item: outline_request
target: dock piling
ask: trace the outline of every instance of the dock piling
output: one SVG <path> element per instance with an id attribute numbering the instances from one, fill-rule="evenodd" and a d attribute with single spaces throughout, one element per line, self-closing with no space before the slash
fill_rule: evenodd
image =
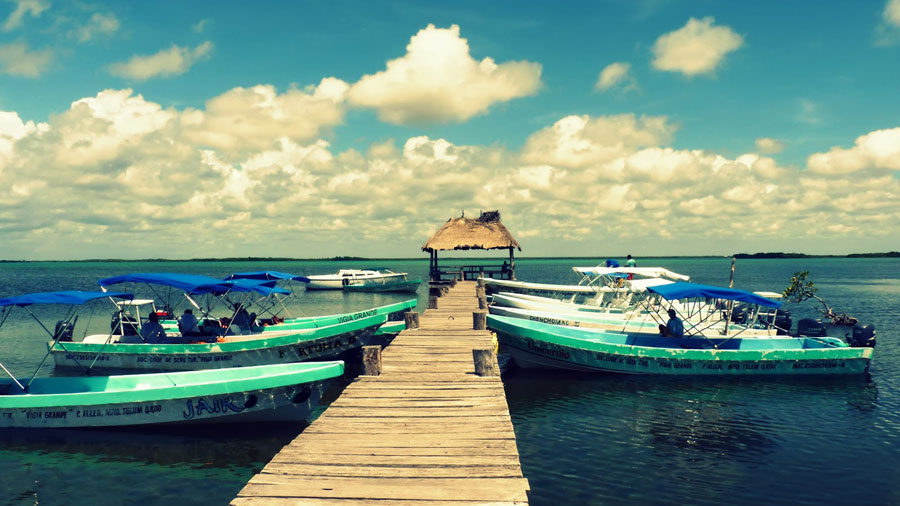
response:
<path id="1" fill-rule="evenodd" d="M 475 372 L 479 377 L 490 376 L 498 376 L 499 372 L 495 366 L 496 362 L 496 357 L 493 349 L 472 349 Z"/>
<path id="2" fill-rule="evenodd" d="M 363 346 L 363 374 L 367 376 L 379 376 L 382 372 L 382 350 L 381 346 L 373 345 L 375 346 Z"/>

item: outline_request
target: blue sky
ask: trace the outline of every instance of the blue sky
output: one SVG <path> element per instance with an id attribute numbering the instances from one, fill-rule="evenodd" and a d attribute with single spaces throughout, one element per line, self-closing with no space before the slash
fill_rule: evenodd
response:
<path id="1" fill-rule="evenodd" d="M 365 252 L 366 256 L 416 256 L 431 233 L 449 217 L 497 208 L 527 255 L 728 254 L 740 251 L 794 251 L 826 253 L 897 250 L 900 218 L 900 1 L 832 2 L 594 1 L 549 6 L 544 2 L 62 2 L 50 0 L 11 0 L 0 6 L 0 259 L 127 257 L 270 256 L 324 257 Z M 174 228 L 197 239 L 186 243 L 171 233 Z"/>

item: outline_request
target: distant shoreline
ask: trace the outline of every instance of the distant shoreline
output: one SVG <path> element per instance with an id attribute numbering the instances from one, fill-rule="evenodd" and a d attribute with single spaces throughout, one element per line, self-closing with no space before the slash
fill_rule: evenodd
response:
<path id="1" fill-rule="evenodd" d="M 153 258 L 143 259 L 91 259 L 69 260 L 0 260 L 0 263 L 50 263 L 69 262 L 73 263 L 84 262 L 186 262 L 273 262 L 318 261 L 326 262 L 341 261 L 351 262 L 362 261 L 370 262 L 389 261 L 425 261 L 429 258 L 417 257 L 373 258 L 341 256 L 326 258 L 296 258 L 274 257 L 241 257 L 174 259 Z M 773 252 L 757 253 L 738 253 L 731 256 L 737 259 L 786 259 L 809 258 L 900 258 L 900 252 L 892 251 L 879 253 L 856 253 L 841 255 L 823 255 L 796 253 Z M 519 260 L 557 260 L 562 259 L 585 260 L 593 260 L 609 258 L 624 258 L 624 255 L 601 256 L 518 257 Z M 730 255 L 672 255 L 670 256 L 641 256 L 640 259 L 683 259 L 710 258 L 728 258 Z M 484 259 L 497 259 L 493 257 L 459 257 L 448 256 L 440 258 L 448 260 L 463 259 L 467 260 Z"/>

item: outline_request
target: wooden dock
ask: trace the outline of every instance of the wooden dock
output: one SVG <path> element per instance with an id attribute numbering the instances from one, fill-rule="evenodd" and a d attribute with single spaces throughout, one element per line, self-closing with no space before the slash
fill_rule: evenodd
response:
<path id="1" fill-rule="evenodd" d="M 437 505 L 496 504 L 527 504 L 528 481 L 523 477 L 503 386 L 499 376 L 481 377 L 475 375 L 472 349 L 493 347 L 491 334 L 484 330 L 473 330 L 473 312 L 478 310 L 475 282 L 460 282 L 438 301 L 438 309 L 428 309 L 420 317 L 420 328 L 402 331 L 383 352 L 381 376 L 362 376 L 346 388 L 324 413 L 279 453 L 239 493 L 232 505 L 330 504 L 375 503 L 380 505 L 419 504 Z"/>

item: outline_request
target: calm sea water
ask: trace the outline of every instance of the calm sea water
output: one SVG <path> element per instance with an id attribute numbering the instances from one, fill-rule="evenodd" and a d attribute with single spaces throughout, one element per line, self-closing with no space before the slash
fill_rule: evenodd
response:
<path id="1" fill-rule="evenodd" d="M 524 472 L 531 484 L 531 504 L 722 504 L 900 504 L 900 358 L 900 259 L 800 259 L 796 260 L 738 260 L 734 286 L 754 290 L 782 291 L 793 272 L 806 269 L 829 304 L 877 327 L 878 342 L 869 378 L 729 380 L 589 375 L 541 371 L 512 371 L 503 376 Z M 226 504 L 271 457 L 303 428 L 298 426 L 254 425 L 168 429 L 17 431 L 0 432 L 0 504 L 203 504 Z M 326 273 L 362 264 L 306 261 L 257 264 L 248 262 L 0 263 L 0 296 L 63 289 L 95 289 L 98 278 L 131 272 L 187 272 L 221 277 L 233 272 L 268 269 L 303 274 Z M 0 360 L 18 374 L 30 373 L 45 354 L 44 339 L 26 315 L 16 312 L 0 331 Z M 291 309 L 296 315 L 337 313 L 379 305 L 406 298 L 402 295 L 329 292 L 300 293 Z M 728 285 L 730 259 L 658 259 L 642 261 L 638 265 L 657 265 L 690 275 L 695 282 Z M 575 282 L 572 265 L 593 265 L 596 260 L 517 260 L 518 279 L 545 282 Z M 90 321 L 80 320 L 77 332 L 108 330 L 110 308 L 101 304 Z M 428 260 L 378 262 L 382 266 L 409 272 L 412 277 L 426 277 Z M 810 302 L 791 308 L 796 318 L 814 315 L 815 306 Z M 420 311 L 428 295 L 420 288 Z M 44 366 L 40 375 L 53 374 L 52 366 Z M 40 311 L 39 316 L 55 321 L 55 315 Z"/>

